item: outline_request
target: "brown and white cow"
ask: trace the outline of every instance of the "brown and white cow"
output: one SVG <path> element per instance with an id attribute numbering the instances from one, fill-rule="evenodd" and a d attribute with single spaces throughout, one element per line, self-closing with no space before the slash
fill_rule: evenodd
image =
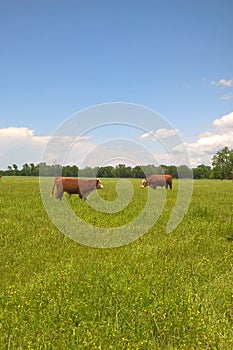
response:
<path id="1" fill-rule="evenodd" d="M 158 175 L 154 174 L 156 175 L 152 175 L 147 178 L 142 180 L 142 182 L 141 187 L 145 188 L 143 187 L 149 186 L 153 188 L 154 189 L 156 189 L 157 186 L 161 186 L 161 187 L 165 186 L 167 190 L 168 186 L 172 189 L 172 176 L 168 174 L 164 175 Z"/>
<path id="2" fill-rule="evenodd" d="M 51 196 L 53 196 L 55 185 L 57 190 L 56 197 L 56 198 L 61 200 L 64 192 L 67 192 L 70 196 L 73 194 L 78 194 L 80 198 L 86 200 L 87 195 L 91 193 L 94 190 L 103 188 L 103 186 L 100 180 L 101 179 L 85 179 L 66 177 L 56 177 L 54 181 L 53 187 L 52 189 Z"/>

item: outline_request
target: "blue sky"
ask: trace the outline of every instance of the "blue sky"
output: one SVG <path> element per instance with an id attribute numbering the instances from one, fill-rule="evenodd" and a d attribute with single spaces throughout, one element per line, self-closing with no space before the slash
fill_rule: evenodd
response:
<path id="1" fill-rule="evenodd" d="M 212 153 L 222 146 L 233 147 L 233 113 L 233 23 L 232 19 L 233 5 L 232 0 L 214 1 L 159 1 L 155 0 L 137 1 L 130 0 L 106 1 L 53 0 L 41 1 L 10 0 L 0 2 L 0 41 L 1 45 L 0 86 L 0 163 L 0 170 L 13 163 L 20 165 L 25 162 L 38 162 L 40 147 L 35 147 L 35 138 L 45 138 L 52 134 L 57 127 L 75 113 L 94 105 L 111 102 L 126 102 L 138 104 L 153 109 L 162 115 L 178 130 L 187 147 L 193 164 L 210 162 Z M 22 144 L 22 153 L 14 146 Z M 91 147 L 95 146 L 95 136 L 93 134 Z M 107 137 L 111 137 L 110 129 Z"/>

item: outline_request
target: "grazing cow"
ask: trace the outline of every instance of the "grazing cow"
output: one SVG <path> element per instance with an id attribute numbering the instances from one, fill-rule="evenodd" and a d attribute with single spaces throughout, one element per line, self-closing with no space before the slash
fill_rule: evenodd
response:
<path id="1" fill-rule="evenodd" d="M 153 188 L 154 189 L 156 189 L 157 186 L 162 186 L 160 187 L 166 186 L 166 190 L 167 189 L 169 185 L 170 189 L 172 189 L 172 176 L 167 174 L 168 175 L 152 175 L 147 178 L 142 180 L 142 184 L 141 187 L 145 188 L 143 187 L 149 186 Z"/>
<path id="2" fill-rule="evenodd" d="M 51 196 L 53 196 L 54 190 L 55 185 L 57 190 L 56 197 L 56 198 L 61 200 L 64 192 L 67 192 L 70 196 L 73 194 L 78 194 L 80 198 L 86 200 L 87 195 L 94 190 L 103 188 L 103 186 L 100 180 L 101 179 L 82 179 L 78 178 L 62 177 L 56 177 L 54 181 L 54 184 L 52 189 Z"/>

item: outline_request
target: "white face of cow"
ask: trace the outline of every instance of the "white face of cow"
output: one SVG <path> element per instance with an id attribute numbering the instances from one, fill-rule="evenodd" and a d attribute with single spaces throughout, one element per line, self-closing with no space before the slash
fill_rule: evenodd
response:
<path id="1" fill-rule="evenodd" d="M 97 178 L 96 183 L 96 188 L 98 189 L 102 189 L 103 187 L 103 186 L 99 178 Z"/>
<path id="2" fill-rule="evenodd" d="M 143 188 L 147 186 L 147 180 L 145 179 L 143 179 L 141 183 L 141 187 Z"/>

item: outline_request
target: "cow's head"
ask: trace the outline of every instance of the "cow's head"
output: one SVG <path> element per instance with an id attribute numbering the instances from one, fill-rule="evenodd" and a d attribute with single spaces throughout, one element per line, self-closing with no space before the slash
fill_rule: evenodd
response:
<path id="1" fill-rule="evenodd" d="M 148 183 L 147 179 L 143 179 L 141 183 L 141 187 L 143 188 L 147 186 L 148 184 Z"/>
<path id="2" fill-rule="evenodd" d="M 102 189 L 103 187 L 103 186 L 99 178 L 97 178 L 96 181 L 96 189 Z"/>

